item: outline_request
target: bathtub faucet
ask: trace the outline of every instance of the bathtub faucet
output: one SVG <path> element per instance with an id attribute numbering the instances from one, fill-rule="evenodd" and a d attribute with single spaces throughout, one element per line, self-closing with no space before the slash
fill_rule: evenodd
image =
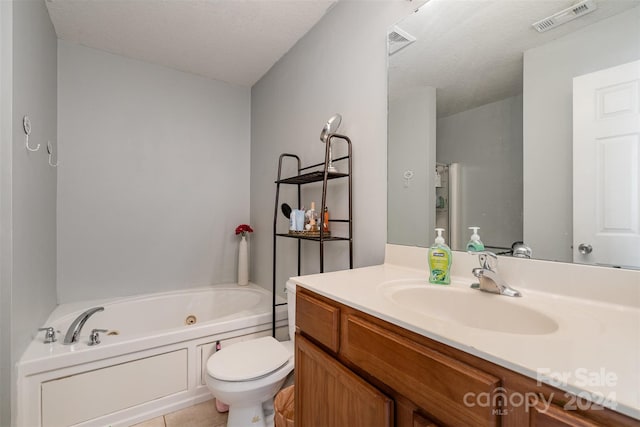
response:
<path id="1" fill-rule="evenodd" d="M 84 312 L 75 319 L 70 326 L 66 333 L 63 343 L 69 345 L 77 342 L 81 331 L 88 318 L 97 312 L 103 311 L 105 307 L 94 307 Z"/>

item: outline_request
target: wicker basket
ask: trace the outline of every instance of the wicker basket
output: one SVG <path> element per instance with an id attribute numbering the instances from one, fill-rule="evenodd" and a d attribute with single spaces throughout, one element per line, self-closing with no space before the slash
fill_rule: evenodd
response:
<path id="1" fill-rule="evenodd" d="M 275 427 L 294 427 L 294 384 L 281 390 L 276 396 L 274 402 L 275 416 L 274 414 Z"/>

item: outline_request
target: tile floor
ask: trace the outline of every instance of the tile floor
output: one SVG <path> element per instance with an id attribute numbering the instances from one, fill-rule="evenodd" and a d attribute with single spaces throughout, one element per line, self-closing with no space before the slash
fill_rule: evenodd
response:
<path id="1" fill-rule="evenodd" d="M 196 405 L 145 421 L 130 427 L 226 427 L 228 413 L 219 413 L 216 408 L 215 403 L 215 398 Z M 295 376 L 291 372 L 282 387 L 284 388 L 294 384 Z"/>
<path id="2" fill-rule="evenodd" d="M 131 427 L 226 427 L 227 413 L 218 413 L 215 406 L 215 400 L 213 399 L 189 407 L 137 424 Z"/>

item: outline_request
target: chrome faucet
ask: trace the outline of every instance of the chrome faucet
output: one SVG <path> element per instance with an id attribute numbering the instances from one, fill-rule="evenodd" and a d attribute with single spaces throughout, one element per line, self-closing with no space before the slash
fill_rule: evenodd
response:
<path id="1" fill-rule="evenodd" d="M 532 256 L 532 249 L 521 241 L 517 241 L 512 244 L 511 249 L 511 253 L 513 257 L 516 257 L 530 259 Z"/>
<path id="2" fill-rule="evenodd" d="M 480 290 L 486 292 L 515 297 L 521 297 L 521 293 L 518 291 L 510 287 L 499 275 L 497 271 L 498 258 L 496 254 L 488 251 L 481 252 L 478 252 L 479 260 L 481 267 L 472 269 L 473 275 L 479 279 L 479 283 L 472 283 L 471 288 Z"/>
<path id="3" fill-rule="evenodd" d="M 77 317 L 72 323 L 66 333 L 63 343 L 69 345 L 77 342 L 81 331 L 88 318 L 97 312 L 103 311 L 105 307 L 95 307 L 86 311 Z"/>

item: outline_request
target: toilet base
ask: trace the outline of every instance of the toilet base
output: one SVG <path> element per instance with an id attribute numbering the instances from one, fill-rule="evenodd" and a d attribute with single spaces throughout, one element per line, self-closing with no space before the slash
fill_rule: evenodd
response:
<path id="1" fill-rule="evenodd" d="M 240 405 L 234 405 L 229 408 L 227 423 L 227 427 L 274 427 L 274 415 L 273 398 L 272 400 L 259 404 L 246 406 Z"/>

